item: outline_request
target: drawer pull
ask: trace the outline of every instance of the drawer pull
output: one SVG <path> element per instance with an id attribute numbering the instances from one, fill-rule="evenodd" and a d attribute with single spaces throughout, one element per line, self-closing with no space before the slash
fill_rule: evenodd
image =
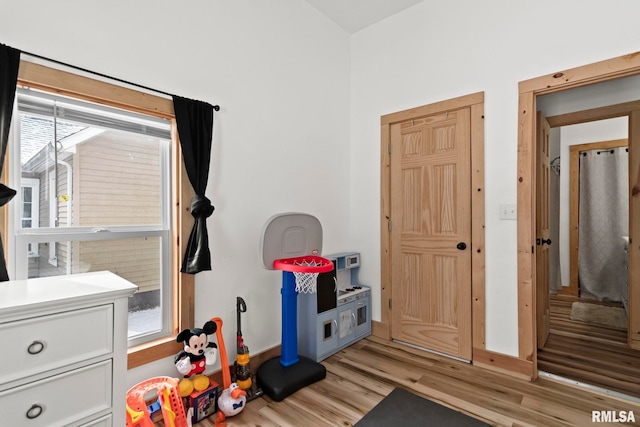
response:
<path id="1" fill-rule="evenodd" d="M 30 344 L 27 350 L 29 354 L 34 355 L 38 354 L 44 350 L 44 343 L 40 341 L 35 341 L 31 344 Z"/>
<path id="2" fill-rule="evenodd" d="M 29 419 L 34 419 L 40 416 L 44 410 L 42 406 L 38 404 L 33 404 L 30 408 L 26 413 L 26 417 Z"/>

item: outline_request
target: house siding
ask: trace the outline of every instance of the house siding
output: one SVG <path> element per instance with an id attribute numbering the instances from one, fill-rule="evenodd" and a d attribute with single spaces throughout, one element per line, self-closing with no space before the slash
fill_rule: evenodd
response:
<path id="1" fill-rule="evenodd" d="M 119 226 L 149 224 L 161 224 L 161 197 L 158 184 L 162 179 L 159 143 L 153 140 L 142 146 L 139 137 L 116 131 L 107 131 L 91 139 L 89 143 L 79 144 L 74 159 L 74 170 L 79 175 L 74 181 L 74 192 L 77 198 L 74 213 L 74 222 L 80 226 Z M 161 246 L 159 238 L 143 238 L 112 241 L 91 241 L 73 243 L 81 263 L 74 263 L 72 272 L 108 270 L 138 285 L 140 293 L 159 289 L 161 272 L 159 263 Z"/>

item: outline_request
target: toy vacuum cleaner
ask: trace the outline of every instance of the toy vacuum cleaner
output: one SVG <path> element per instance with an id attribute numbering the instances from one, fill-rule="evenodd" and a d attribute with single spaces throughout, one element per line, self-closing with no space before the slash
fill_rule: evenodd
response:
<path id="1" fill-rule="evenodd" d="M 247 401 L 253 400 L 253 399 L 262 395 L 263 393 L 253 380 L 250 364 L 250 359 L 249 348 L 245 345 L 241 328 L 241 313 L 246 312 L 246 304 L 242 297 L 237 297 L 236 310 L 237 308 L 237 357 L 234 365 L 235 377 L 235 381 L 238 385 L 240 389 L 245 390 L 247 394 Z"/>
<path id="2" fill-rule="evenodd" d="M 239 387 L 237 383 L 231 383 L 231 376 L 222 331 L 222 327 L 223 323 L 221 318 L 217 317 L 211 319 L 217 326 L 216 335 L 218 343 L 223 381 L 223 389 L 218 398 L 218 413 L 216 419 L 216 425 L 223 423 L 227 417 L 233 416 L 238 414 L 246 407 L 246 392 Z"/>

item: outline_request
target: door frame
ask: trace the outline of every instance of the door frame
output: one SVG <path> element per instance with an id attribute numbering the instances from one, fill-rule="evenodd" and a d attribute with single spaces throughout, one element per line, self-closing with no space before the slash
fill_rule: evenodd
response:
<path id="1" fill-rule="evenodd" d="M 547 94 L 603 82 L 619 78 L 640 74 L 640 51 L 630 54 L 566 70 L 519 82 L 518 143 L 517 168 L 517 208 L 518 314 L 518 358 L 528 363 L 530 379 L 537 379 L 536 284 L 536 262 L 535 245 L 536 217 L 535 174 L 536 162 L 535 149 L 536 97 Z M 640 153 L 630 151 L 630 180 L 637 168 L 640 175 Z M 640 278 L 640 265 L 636 262 L 629 262 L 629 278 Z M 630 280 L 629 304 L 631 308 L 632 299 L 640 301 L 640 286 L 633 287 Z M 629 140 L 633 131 L 640 127 L 640 118 L 631 115 L 629 123 Z M 640 310 L 630 310 L 630 325 L 640 325 Z M 630 259 L 638 258 L 640 247 L 636 244 L 629 247 Z M 640 198 L 630 201 L 630 210 L 640 210 Z M 640 233 L 640 227 L 635 227 L 634 234 Z M 635 333 L 630 330 L 630 335 Z"/>
<path id="2" fill-rule="evenodd" d="M 381 207 L 380 211 L 381 251 L 381 323 L 373 325 L 375 335 L 390 339 L 392 314 L 391 249 L 390 235 L 391 219 L 391 194 L 390 129 L 392 124 L 462 108 L 470 108 L 471 118 L 471 149 L 470 175 L 471 201 L 471 248 L 472 348 L 472 361 L 483 355 L 478 351 L 485 352 L 485 248 L 484 145 L 484 91 L 385 115 L 381 117 Z"/>

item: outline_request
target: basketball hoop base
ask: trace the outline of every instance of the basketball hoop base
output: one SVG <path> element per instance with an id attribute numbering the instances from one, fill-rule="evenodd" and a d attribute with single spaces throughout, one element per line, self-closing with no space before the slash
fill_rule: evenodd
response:
<path id="1" fill-rule="evenodd" d="M 326 377 L 326 368 L 321 364 L 303 356 L 299 356 L 299 361 L 291 366 L 283 366 L 280 362 L 280 358 L 276 357 L 268 360 L 259 366 L 257 373 L 257 379 L 258 385 L 273 401 L 281 401 L 290 395 L 299 390 Z"/>

